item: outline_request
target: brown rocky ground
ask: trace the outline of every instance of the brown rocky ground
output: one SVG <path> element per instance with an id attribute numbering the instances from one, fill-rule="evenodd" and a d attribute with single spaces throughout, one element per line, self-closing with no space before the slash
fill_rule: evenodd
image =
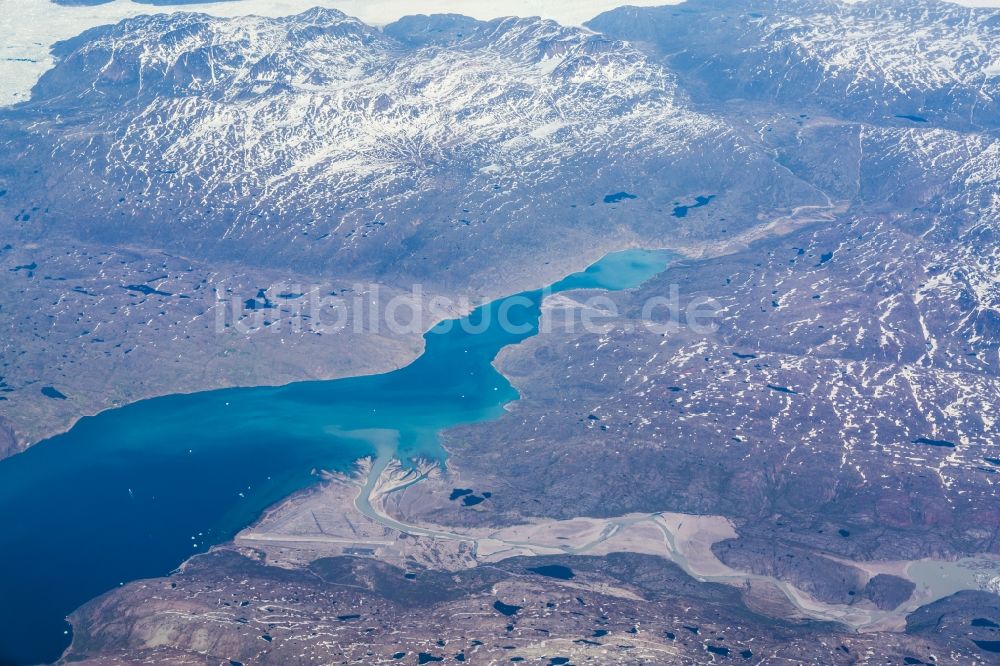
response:
<path id="1" fill-rule="evenodd" d="M 100 664 L 233 664 L 393 663 L 674 664 L 762 663 L 891 664 L 971 664 L 988 662 L 970 646 L 950 632 L 918 630 L 908 634 L 847 634 L 832 625 L 776 622 L 745 608 L 739 589 L 695 582 L 661 558 L 623 554 L 595 557 L 512 558 L 491 566 L 451 574 L 415 568 L 403 570 L 366 558 L 342 557 L 317 560 L 305 570 L 276 569 L 230 550 L 199 556 L 170 578 L 131 583 L 88 604 L 74 614 L 75 637 L 63 663 Z"/>

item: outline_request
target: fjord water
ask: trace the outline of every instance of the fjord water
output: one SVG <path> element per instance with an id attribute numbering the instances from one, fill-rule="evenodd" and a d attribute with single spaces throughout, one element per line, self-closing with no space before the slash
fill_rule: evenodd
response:
<path id="1" fill-rule="evenodd" d="M 497 300 L 478 308 L 464 319 L 442 322 L 425 334 L 425 352 L 409 366 L 386 374 L 267 387 L 228 389 L 150 399 L 80 420 L 72 429 L 0 463 L 0 512 L 4 522 L 0 537 L 0 663 L 38 663 L 56 660 L 71 640 L 65 616 L 88 600 L 120 584 L 137 579 L 165 575 L 190 556 L 231 538 L 238 530 L 253 522 L 267 506 L 316 481 L 314 469 L 347 469 L 360 457 L 377 453 L 444 460 L 437 434 L 444 428 L 498 417 L 517 393 L 491 363 L 501 348 L 537 334 L 542 289 Z M 662 251 L 630 250 L 614 254 L 550 287 L 548 293 L 584 288 L 623 289 L 638 285 L 665 268 L 670 255 Z M 396 433 L 394 449 L 386 452 L 384 439 L 373 441 L 367 434 L 375 430 Z M 499 312 L 504 311 L 511 326 L 499 326 Z"/>

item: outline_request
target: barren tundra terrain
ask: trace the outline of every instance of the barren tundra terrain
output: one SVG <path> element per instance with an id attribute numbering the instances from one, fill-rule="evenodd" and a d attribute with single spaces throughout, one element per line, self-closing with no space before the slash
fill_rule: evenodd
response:
<path id="1" fill-rule="evenodd" d="M 935 1 L 690 0 L 662 8 L 615 8 L 576 28 L 539 18 L 475 19 L 457 15 L 411 16 L 378 28 L 328 8 L 277 18 L 174 13 L 129 18 L 59 42 L 30 100 L 1 110 L 0 221 L 0 318 L 11 333 L 0 346 L 0 456 L 13 456 L 90 414 L 155 395 L 386 372 L 410 363 L 425 351 L 424 330 L 484 302 L 552 283 L 619 249 L 656 248 L 676 253 L 665 271 L 624 292 L 566 291 L 543 300 L 539 332 L 501 350 L 493 363 L 520 395 L 498 416 L 440 432 L 443 460 L 394 459 L 391 446 L 345 470 L 315 469 L 316 483 L 272 506 L 257 522 L 159 578 L 127 582 L 77 609 L 64 663 L 622 663 L 986 664 L 1000 653 L 999 435 L 1000 383 L 1000 12 Z M 338 296 L 359 312 L 376 298 L 413 292 L 450 301 L 446 311 L 420 307 L 425 326 L 403 333 L 381 326 L 322 332 L 300 316 L 311 295 Z M 711 305 L 708 327 L 689 317 L 692 302 Z"/>

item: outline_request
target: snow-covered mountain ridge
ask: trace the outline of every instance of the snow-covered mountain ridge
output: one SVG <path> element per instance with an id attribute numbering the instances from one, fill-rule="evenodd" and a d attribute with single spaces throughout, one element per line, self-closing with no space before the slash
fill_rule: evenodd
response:
<path id="1" fill-rule="evenodd" d="M 655 8 L 622 7 L 598 16 L 586 25 L 606 34 L 645 43 L 686 76 L 704 97 L 715 99 L 747 98 L 764 99 L 808 109 L 824 108 L 857 120 L 925 122 L 934 122 L 969 128 L 996 128 L 1000 122 L 1000 10 L 983 8 L 968 8 L 937 0 L 906 2 L 872 0 L 850 4 L 829 0 L 754 0 L 746 3 L 727 0 L 691 0 L 681 5 Z"/>
<path id="2" fill-rule="evenodd" d="M 38 209 L 29 221 L 91 240 L 147 243 L 198 256 L 311 267 L 372 267 L 458 243 L 468 250 L 448 260 L 476 262 L 483 235 L 513 243 L 544 247 L 546 234 L 570 231 L 585 239 L 605 233 L 608 208 L 601 198 L 623 190 L 636 195 L 627 224 L 638 237 L 665 243 L 668 236 L 712 236 L 711 225 L 670 216 L 677 200 L 718 193 L 721 212 L 727 201 L 753 201 L 745 216 L 722 225 L 731 233 L 756 223 L 756 213 L 826 201 L 820 192 L 794 177 L 723 120 L 693 111 L 670 73 L 624 43 L 540 19 L 508 19 L 484 23 L 457 16 L 411 17 L 378 31 L 333 10 L 315 9 L 293 17 L 220 19 L 192 13 L 141 17 L 93 30 L 56 47 L 60 62 L 36 87 L 33 101 L 5 113 L 5 140 L 25 164 L 37 162 L 38 180 L 25 179 L 23 166 L 2 175 L 15 211 Z M 43 185 L 53 179 L 65 184 L 56 190 Z"/>
<path id="3" fill-rule="evenodd" d="M 773 95 L 775 79 L 837 91 L 838 77 L 815 69 L 814 49 L 786 51 L 782 67 L 762 68 L 760 57 L 789 35 L 801 41 L 803 24 L 828 23 L 850 44 L 867 14 L 887 24 L 879 35 L 924 27 L 937 51 L 968 52 L 970 64 L 993 52 L 996 13 L 926 2 L 907 13 L 880 2 L 854 6 L 802 0 L 780 14 L 773 2 L 748 5 L 703 0 L 658 10 L 624 9 L 598 19 L 607 35 L 537 19 L 476 20 L 455 15 L 409 17 L 378 30 L 338 11 L 317 9 L 285 18 L 221 18 L 191 13 L 145 16 L 90 30 L 56 47 L 57 66 L 39 82 L 31 102 L 0 111 L 0 146 L 16 158 L 0 163 L 0 219 L 4 219 L 5 273 L 11 293 L 24 294 L 24 280 L 32 280 L 31 298 L 8 299 L 5 312 L 20 333 L 7 341 L 4 380 L 16 388 L 6 403 L 18 433 L 48 418 L 23 407 L 37 402 L 37 356 L 62 343 L 74 346 L 63 362 L 48 363 L 47 380 L 68 395 L 95 392 L 74 377 L 95 375 L 133 347 L 107 351 L 85 343 L 93 324 L 115 316 L 123 339 L 141 339 L 166 358 L 187 357 L 184 321 L 204 321 L 211 304 L 151 295 L 139 309 L 123 286 L 169 275 L 181 286 L 164 291 L 191 294 L 197 281 L 176 266 L 188 261 L 198 274 L 225 281 L 230 266 L 245 274 L 374 282 L 405 290 L 418 281 L 434 292 L 492 297 L 539 285 L 624 246 L 673 247 L 698 255 L 731 251 L 766 233 L 825 218 L 845 248 L 855 243 L 844 220 L 870 218 L 887 237 L 871 247 L 904 247 L 915 236 L 922 248 L 885 262 L 907 261 L 905 288 L 913 288 L 926 330 L 898 333 L 896 301 L 882 303 L 890 319 L 865 329 L 875 342 L 864 353 L 912 363 L 916 348 L 932 366 L 994 374 L 1000 330 L 997 139 L 943 102 L 899 107 L 925 114 L 924 123 L 881 110 L 895 60 L 879 60 L 870 86 L 788 101 L 786 83 Z M 710 88 L 718 65 L 746 46 L 745 87 Z M 64 423 L 99 406 L 43 399 L 40 410 Z M 94 248 L 137 255 L 149 274 L 129 276 L 131 262 L 110 269 Z M 850 294 L 849 276 L 866 275 L 866 289 L 879 289 L 879 275 L 847 267 L 828 289 Z M 834 344 L 843 356 L 867 338 L 853 329 Z M 652 39 L 672 35 L 687 46 L 677 54 Z M 922 74 L 903 87 L 910 100 L 926 77 Z M 182 389 L 200 387 L 201 362 Z M 241 381 L 268 383 L 270 368 Z M 974 24 L 973 38 L 945 27 Z M 113 399 L 126 401 L 149 393 L 129 390 Z M 687 210 L 694 198 L 709 195 L 710 204 Z M 25 339 L 38 340 L 39 349 L 25 351 Z M 703 68 L 686 66 L 701 53 Z M 914 73 L 928 65 L 911 57 Z M 236 297 L 250 299 L 261 284 Z M 157 258 L 164 251 L 182 263 Z"/>

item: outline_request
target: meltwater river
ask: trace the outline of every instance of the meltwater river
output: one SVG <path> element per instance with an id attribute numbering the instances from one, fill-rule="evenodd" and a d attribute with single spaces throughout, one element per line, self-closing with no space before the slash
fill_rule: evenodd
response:
<path id="1" fill-rule="evenodd" d="M 455 425 L 497 418 L 518 393 L 491 365 L 500 349 L 537 334 L 542 289 L 492 301 L 469 314 L 463 327 L 460 320 L 443 322 L 425 334 L 425 352 L 408 366 L 386 374 L 267 387 L 227 389 L 149 399 L 80 420 L 70 431 L 42 442 L 0 464 L 0 665 L 54 662 L 70 642 L 70 628 L 64 618 L 79 605 L 121 583 L 167 574 L 189 557 L 227 539 L 255 520 L 267 506 L 316 481 L 313 469 L 346 469 L 358 458 L 376 453 L 374 443 L 352 433 L 378 428 L 398 431 L 397 458 L 444 459 L 437 433 Z M 636 286 L 664 269 L 670 256 L 666 251 L 630 250 L 613 254 L 549 287 L 549 293 L 584 288 L 615 290 Z M 497 313 L 504 307 L 513 326 L 499 326 Z"/>

